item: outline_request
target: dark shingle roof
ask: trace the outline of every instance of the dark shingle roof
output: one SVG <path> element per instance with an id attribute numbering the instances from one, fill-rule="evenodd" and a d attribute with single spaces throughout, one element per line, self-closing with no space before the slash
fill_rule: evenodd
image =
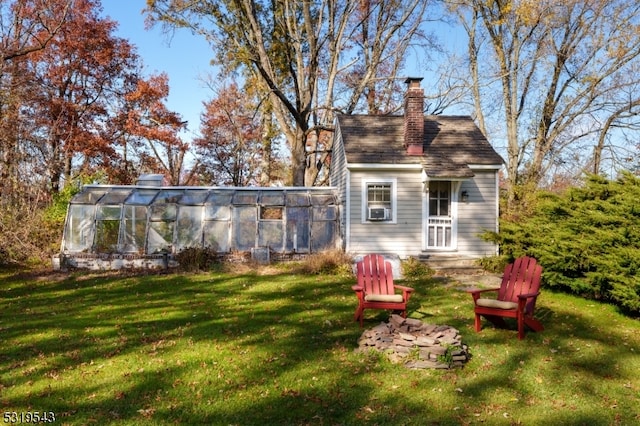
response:
<path id="1" fill-rule="evenodd" d="M 504 161 L 493 148 L 469 116 L 425 116 L 424 131 L 424 154 L 420 156 L 412 156 L 405 154 L 403 129 L 404 116 L 340 115 L 338 119 L 348 164 L 421 164 L 430 177 L 470 177 L 474 175 L 467 165 L 501 165 Z"/>

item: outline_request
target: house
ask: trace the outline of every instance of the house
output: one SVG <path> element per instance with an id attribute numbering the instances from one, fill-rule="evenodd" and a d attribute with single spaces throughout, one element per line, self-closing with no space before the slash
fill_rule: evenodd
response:
<path id="1" fill-rule="evenodd" d="M 445 257 L 463 259 L 474 259 L 497 254 L 497 245 L 479 238 L 482 231 L 497 231 L 499 206 L 498 174 L 503 164 L 503 160 L 469 116 L 425 116 L 423 112 L 424 94 L 419 78 L 408 78 L 404 116 L 380 115 L 341 115 L 337 117 L 333 148 L 330 184 L 337 189 L 338 203 L 342 206 L 340 220 L 344 249 L 352 255 L 373 252 L 397 255 L 401 257 L 415 256 L 424 258 Z"/>

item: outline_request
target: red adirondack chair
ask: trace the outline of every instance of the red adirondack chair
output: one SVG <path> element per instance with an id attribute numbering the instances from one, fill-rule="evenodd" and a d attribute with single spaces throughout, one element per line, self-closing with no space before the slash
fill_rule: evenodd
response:
<path id="1" fill-rule="evenodd" d="M 540 286 L 542 268 L 533 257 L 524 257 L 516 259 L 513 263 L 506 266 L 500 288 L 490 289 L 479 289 L 469 290 L 474 300 L 475 324 L 476 333 L 481 330 L 481 315 L 498 327 L 505 327 L 504 318 L 513 318 L 517 319 L 518 339 L 524 339 L 525 325 L 537 332 L 545 330 L 543 326 L 533 315 Z M 497 299 L 480 297 L 484 292 L 497 292 Z"/>
<path id="2" fill-rule="evenodd" d="M 402 316 L 406 318 L 406 313 L 407 305 L 413 289 L 405 286 L 394 285 L 391 262 L 385 261 L 383 255 L 373 254 L 365 255 L 361 261 L 357 262 L 357 285 L 352 286 L 358 299 L 358 305 L 354 317 L 355 321 L 359 321 L 362 328 L 363 326 L 363 315 L 365 309 L 382 309 L 400 311 Z M 396 289 L 401 290 L 402 294 L 395 294 Z"/>

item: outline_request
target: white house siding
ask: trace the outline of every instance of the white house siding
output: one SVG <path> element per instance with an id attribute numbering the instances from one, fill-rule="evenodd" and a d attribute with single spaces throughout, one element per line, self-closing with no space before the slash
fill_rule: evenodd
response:
<path id="1" fill-rule="evenodd" d="M 347 251 L 354 253 L 368 253 L 375 252 L 385 254 L 395 254 L 401 257 L 420 254 L 422 242 L 422 195 L 421 170 L 417 168 L 413 170 L 395 171 L 388 171 L 371 169 L 367 170 L 350 170 L 348 183 L 349 187 L 350 201 L 348 205 L 349 225 L 347 229 Z M 383 222 L 362 222 L 362 184 L 365 179 L 379 180 L 381 181 L 394 179 L 397 184 L 397 214 L 395 223 Z"/>
<path id="2" fill-rule="evenodd" d="M 498 198 L 497 183 L 498 175 L 496 170 L 474 169 L 475 177 L 462 183 L 460 192 L 467 191 L 469 195 L 469 201 L 459 203 L 458 214 L 458 225 L 457 254 L 462 256 L 475 257 L 491 256 L 497 254 L 497 246 L 480 238 L 477 234 L 485 230 L 497 231 Z"/>
<path id="3" fill-rule="evenodd" d="M 330 186 L 337 188 L 337 195 L 340 214 L 339 222 L 342 235 L 343 250 L 346 242 L 344 238 L 349 227 L 346 221 L 346 209 L 348 204 L 347 199 L 347 187 L 348 171 L 346 165 L 346 157 L 343 143 L 334 143 L 331 159 L 330 179 Z M 341 131 L 338 123 L 336 124 L 335 135 L 335 141 L 341 140 Z"/>

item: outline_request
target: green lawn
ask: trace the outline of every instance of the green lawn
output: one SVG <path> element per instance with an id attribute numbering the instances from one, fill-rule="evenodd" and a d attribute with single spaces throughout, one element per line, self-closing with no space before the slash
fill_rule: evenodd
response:
<path id="1" fill-rule="evenodd" d="M 518 342 L 515 330 L 495 330 L 489 325 L 480 333 L 473 332 L 472 298 L 451 283 L 423 281 L 409 283 L 417 290 L 410 304 L 410 316 L 429 323 L 458 327 L 473 356 L 463 370 L 411 370 L 388 361 L 382 355 L 353 353 L 362 330 L 352 319 L 357 300 L 350 288 L 353 280 L 343 276 L 305 276 L 281 269 L 266 275 L 255 273 L 128 276 L 77 272 L 67 275 L 30 276 L 13 272 L 0 272 L 0 403 L 3 413 L 54 412 L 57 424 L 77 424 L 348 425 L 352 424 L 407 425 L 495 424 L 500 425 L 627 425 L 640 423 L 640 322 L 619 315 L 613 307 L 543 290 L 539 303 L 539 316 L 547 328 L 543 333 L 528 333 L 526 339 Z M 366 311 L 365 328 L 387 319 L 385 312 Z"/>

